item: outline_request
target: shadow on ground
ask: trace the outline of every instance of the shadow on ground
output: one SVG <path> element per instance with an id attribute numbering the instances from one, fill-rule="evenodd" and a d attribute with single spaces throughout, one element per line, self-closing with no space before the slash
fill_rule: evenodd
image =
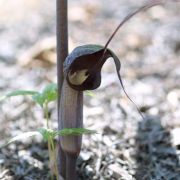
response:
<path id="1" fill-rule="evenodd" d="M 161 120 L 158 118 L 150 117 L 145 120 L 140 122 L 139 122 L 138 126 L 137 139 L 137 143 L 136 161 L 138 165 L 137 168 L 136 172 L 135 177 L 137 180 L 172 180 L 178 180 L 180 177 L 180 164 L 176 150 L 176 148 L 172 146 L 170 132 L 162 126 Z"/>

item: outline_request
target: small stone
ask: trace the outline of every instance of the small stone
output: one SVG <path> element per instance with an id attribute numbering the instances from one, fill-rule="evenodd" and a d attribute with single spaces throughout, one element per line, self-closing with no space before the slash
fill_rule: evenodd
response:
<path id="1" fill-rule="evenodd" d="M 180 135 L 180 128 L 176 128 L 171 131 L 172 141 L 173 145 L 176 146 L 180 145 L 180 137 L 179 139 Z"/>
<path id="2" fill-rule="evenodd" d="M 0 155 L 0 164 L 4 164 L 5 160 L 5 155 L 1 154 Z"/>
<path id="3" fill-rule="evenodd" d="M 174 107 L 177 107 L 179 103 L 180 91 L 180 90 L 173 90 L 169 92 L 167 96 L 167 99 L 170 104 Z"/>
<path id="4" fill-rule="evenodd" d="M 89 116 L 100 115 L 104 113 L 104 111 L 102 107 L 95 107 L 89 108 L 85 106 L 84 108 L 85 110 L 84 109 L 85 116 Z"/>
<path id="5" fill-rule="evenodd" d="M 132 177 L 126 170 L 119 166 L 121 165 L 118 164 L 111 164 L 111 166 L 110 164 L 108 168 L 112 171 L 113 171 L 114 176 L 118 179 L 121 177 L 125 180 L 131 180 L 132 178 Z"/>
<path id="6" fill-rule="evenodd" d="M 88 176 L 92 176 L 93 174 L 93 170 L 88 164 L 85 169 L 86 173 Z"/>
<path id="7" fill-rule="evenodd" d="M 87 152 L 81 152 L 80 154 L 80 158 L 81 157 L 83 161 L 87 161 L 91 158 L 92 154 L 93 153 Z"/>

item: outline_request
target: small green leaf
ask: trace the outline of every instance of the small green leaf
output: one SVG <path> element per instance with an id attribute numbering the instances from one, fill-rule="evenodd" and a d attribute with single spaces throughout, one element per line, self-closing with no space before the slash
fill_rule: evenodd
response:
<path id="1" fill-rule="evenodd" d="M 80 135 L 87 134 L 85 135 L 90 134 L 94 134 L 98 132 L 94 130 L 91 130 L 83 128 L 65 128 L 59 131 L 55 131 L 51 129 L 44 128 L 40 128 L 37 130 L 43 137 L 43 139 L 47 141 L 50 138 L 54 139 L 57 135 L 63 136 L 74 135 Z"/>
<path id="2" fill-rule="evenodd" d="M 59 131 L 55 131 L 51 129 L 44 128 L 40 128 L 38 129 L 36 130 L 38 131 L 33 131 L 21 133 L 21 134 L 14 137 L 7 141 L 4 145 L 0 146 L 0 148 L 2 148 L 10 144 L 16 142 L 14 141 L 19 141 L 25 139 L 41 134 L 43 138 L 43 139 L 47 141 L 49 138 L 53 139 L 58 135 L 63 136 L 74 135 L 76 136 L 85 134 L 86 135 L 91 134 L 95 134 L 98 132 L 94 130 L 91 130 L 83 128 L 65 128 Z"/>
<path id="3" fill-rule="evenodd" d="M 10 93 L 7 94 L 6 97 L 18 96 L 21 95 L 33 95 L 39 93 L 36 91 L 22 90 L 17 90 L 15 91 L 14 91 Z"/>
<path id="4" fill-rule="evenodd" d="M 37 91 L 23 90 L 15 90 L 17 91 L 13 91 L 9 93 L 4 96 L 0 97 L 0 101 L 1 101 L 14 96 L 19 96 L 32 95 L 30 96 L 37 94 L 38 92 Z"/>
<path id="5" fill-rule="evenodd" d="M 51 129 L 43 128 L 39 128 L 37 131 L 42 135 L 44 140 L 46 140 L 46 141 L 50 138 L 54 139 L 57 134 L 57 132 Z"/>
<path id="6" fill-rule="evenodd" d="M 34 95 L 33 94 L 32 98 L 34 101 L 42 107 L 43 107 L 44 103 L 46 99 L 45 98 L 41 93 L 38 93 Z"/>
<path id="7" fill-rule="evenodd" d="M 48 85 L 44 88 L 44 89 L 42 93 L 42 97 L 43 96 L 47 103 L 54 101 L 57 99 L 57 84 L 53 83 L 52 83 Z"/>
<path id="8" fill-rule="evenodd" d="M 33 100 L 37 103 L 42 107 L 44 106 L 44 103 L 48 103 L 56 100 L 57 98 L 57 84 L 53 83 L 49 84 L 44 88 L 45 89 L 41 92 L 43 93 L 38 93 L 32 96 Z"/>
<path id="9" fill-rule="evenodd" d="M 96 96 L 95 93 L 94 93 L 91 91 L 87 90 L 85 91 L 86 95 L 87 95 L 91 97 L 95 97 Z"/>
<path id="10" fill-rule="evenodd" d="M 31 131 L 29 132 L 25 132 L 21 134 L 14 137 L 7 141 L 7 143 L 6 143 L 0 147 L 1 148 L 2 148 L 10 144 L 15 142 L 16 141 L 17 141 L 29 138 L 29 137 L 33 137 L 34 136 L 39 135 L 39 132 L 35 131 Z"/>
<path id="11" fill-rule="evenodd" d="M 15 96 L 24 95 L 22 96 L 28 95 L 32 96 L 32 99 L 42 107 L 43 107 L 43 106 L 45 102 L 48 103 L 56 100 L 58 95 L 57 94 L 57 84 L 53 83 L 51 83 L 46 86 L 42 92 L 42 93 L 35 91 L 25 90 L 21 90 L 13 91 L 4 96 L 0 97 L 0 101 L 2 101 L 10 97 Z"/>
<path id="12" fill-rule="evenodd" d="M 63 129 L 59 131 L 58 130 L 58 135 L 62 136 L 75 135 L 80 135 L 87 134 L 85 135 L 90 134 L 95 134 L 98 132 L 95 130 L 91 130 L 83 128 L 65 128 Z"/>

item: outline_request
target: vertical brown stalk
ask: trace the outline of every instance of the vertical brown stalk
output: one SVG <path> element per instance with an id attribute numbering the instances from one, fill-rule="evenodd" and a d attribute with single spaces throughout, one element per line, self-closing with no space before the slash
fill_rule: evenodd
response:
<path id="1" fill-rule="evenodd" d="M 65 79 L 63 83 L 62 91 L 61 94 L 60 115 L 61 120 L 60 129 L 65 128 L 80 128 L 82 127 L 83 115 L 83 92 L 77 91 L 71 88 L 70 87 Z M 66 155 L 66 180 L 75 180 L 77 179 L 76 172 L 76 161 L 79 154 L 81 148 L 82 138 L 81 136 L 62 136 L 64 137 L 60 137 L 61 146 Z"/>
<path id="2" fill-rule="evenodd" d="M 56 21 L 57 21 L 56 25 L 57 43 L 57 69 L 58 87 L 58 123 L 60 127 L 61 122 L 60 115 L 60 100 L 61 92 L 63 81 L 63 63 L 68 54 L 68 23 L 67 16 L 68 10 L 67 6 L 68 4 L 67 0 L 56 0 Z M 65 177 L 66 169 L 66 161 L 65 154 L 62 150 L 60 143 L 59 141 L 58 148 L 58 165 L 59 173 L 64 177 Z"/>
<path id="3" fill-rule="evenodd" d="M 59 94 L 58 103 L 58 125 L 59 129 L 68 128 L 81 128 L 83 119 L 83 93 L 79 91 L 74 90 L 68 85 L 66 80 L 63 76 L 63 63 L 68 54 L 68 32 L 67 7 L 68 3 L 67 0 L 57 0 L 57 60 L 58 90 Z M 60 137 L 59 148 L 59 173 L 67 180 L 77 180 L 76 171 L 76 161 L 79 154 L 81 148 L 82 138 L 81 136 L 66 136 L 64 137 Z"/>

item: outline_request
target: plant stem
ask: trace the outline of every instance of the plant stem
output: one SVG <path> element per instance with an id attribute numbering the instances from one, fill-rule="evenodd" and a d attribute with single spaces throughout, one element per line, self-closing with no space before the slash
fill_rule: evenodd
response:
<path id="1" fill-rule="evenodd" d="M 67 18 L 68 10 L 67 6 L 68 4 L 68 0 L 57 0 L 57 60 L 58 82 L 58 123 L 59 131 L 63 128 L 81 128 L 82 126 L 83 118 L 82 113 L 83 115 L 83 93 L 79 91 L 75 91 L 74 89 L 70 88 L 67 83 L 66 79 L 63 79 L 63 63 L 68 54 L 68 23 Z M 82 136 L 72 136 L 68 137 L 60 137 L 59 150 L 59 162 L 60 164 L 59 169 L 59 173 L 67 180 L 75 180 L 76 174 L 76 160 L 79 154 L 81 147 L 82 140 Z M 64 155 L 63 150 L 65 153 Z M 61 93 L 61 98 L 60 96 Z M 65 156 L 66 153 L 66 158 Z M 67 163 L 66 161 L 67 158 Z M 66 176 L 65 174 L 66 171 Z"/>
<path id="2" fill-rule="evenodd" d="M 53 174 L 52 167 L 53 165 L 56 166 L 56 159 L 54 158 L 55 154 L 54 156 L 55 151 L 53 149 L 54 145 L 52 141 L 52 139 L 50 136 L 47 141 L 48 147 L 49 161 L 50 167 L 52 172 L 51 175 L 51 179 L 53 179 Z M 46 122 L 46 128 L 49 129 L 49 119 L 48 108 L 48 104 L 49 103 L 45 102 L 44 111 Z M 56 177 L 58 177 L 57 175 L 56 173 Z M 54 168 L 56 168 L 55 166 Z"/>
<path id="3" fill-rule="evenodd" d="M 53 137 L 49 137 L 47 143 L 48 143 L 48 147 L 49 161 L 49 165 L 50 163 L 52 173 L 50 174 L 52 174 L 51 178 L 53 179 L 53 174 L 55 174 L 57 180 L 58 180 L 58 173 L 57 168 L 56 155 L 54 142 L 52 138 Z M 50 128 L 49 124 L 49 120 L 48 107 L 48 102 L 45 102 L 44 111 L 46 122 L 46 128 L 48 129 Z"/>
<path id="4" fill-rule="evenodd" d="M 62 121 L 60 118 L 60 98 L 63 81 L 63 63 L 68 54 L 68 22 L 67 18 L 68 10 L 67 5 L 68 7 L 68 0 L 56 0 L 56 15 L 57 21 L 56 25 L 57 43 L 57 69 L 58 87 L 58 125 L 60 128 Z M 66 158 L 61 146 L 60 141 L 58 143 L 58 168 L 60 175 L 62 175 L 65 179 L 66 169 Z"/>
<path id="5" fill-rule="evenodd" d="M 77 180 L 76 168 L 76 164 L 77 156 L 75 155 L 67 154 L 66 159 L 67 159 L 67 163 L 66 161 L 67 165 L 66 180 Z"/>
<path id="6" fill-rule="evenodd" d="M 61 111 L 60 115 L 62 122 L 60 129 L 67 128 L 82 128 L 83 120 L 83 92 L 79 91 L 76 91 L 70 87 L 65 79 L 63 83 L 62 92 L 61 102 L 60 107 L 60 111 Z M 61 136 L 60 138 L 61 142 L 61 146 L 63 150 L 66 154 L 66 158 L 68 162 L 66 166 L 66 180 L 76 180 L 72 177 L 74 176 L 75 177 L 76 170 L 75 166 L 75 162 L 79 154 L 81 147 L 82 139 L 82 135 L 76 136 L 71 135 L 73 136 Z M 73 176 L 69 175 L 73 173 Z M 72 160 L 72 166 L 71 163 L 70 163 Z"/>
<path id="7" fill-rule="evenodd" d="M 51 175 L 51 179 L 53 179 L 53 175 L 52 164 L 53 161 L 52 158 L 53 151 L 52 153 L 51 145 L 50 138 L 48 138 L 48 147 L 49 161 L 49 165 L 51 170 L 51 174 L 49 175 Z"/>
<path id="8" fill-rule="evenodd" d="M 46 127 L 48 130 L 49 126 L 49 119 L 48 108 L 48 104 L 49 103 L 45 102 L 44 111 L 46 122 Z M 48 147 L 48 151 L 49 159 L 49 163 L 51 166 L 52 158 L 52 154 L 51 145 L 50 138 L 49 137 L 47 141 Z M 52 178 L 52 174 L 54 173 L 51 173 L 51 180 Z"/>
<path id="9" fill-rule="evenodd" d="M 49 128 L 49 115 L 48 112 L 49 114 L 48 109 L 48 104 L 49 103 L 45 102 L 44 110 L 46 122 L 46 128 Z"/>
<path id="10" fill-rule="evenodd" d="M 52 158 L 51 156 L 53 164 L 54 166 L 53 165 L 54 170 L 54 174 L 55 174 L 57 180 L 58 180 L 58 168 L 57 164 L 56 151 L 54 143 L 53 138 L 50 138 L 51 147 L 52 153 Z"/>

